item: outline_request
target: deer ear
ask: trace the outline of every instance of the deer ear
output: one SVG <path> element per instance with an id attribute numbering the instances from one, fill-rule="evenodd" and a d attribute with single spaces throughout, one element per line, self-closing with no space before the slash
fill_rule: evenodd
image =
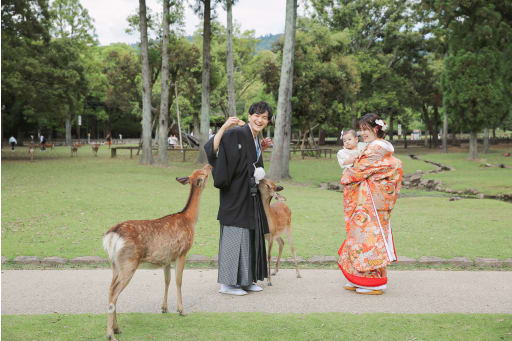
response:
<path id="1" fill-rule="evenodd" d="M 281 186 L 276 186 L 275 191 L 277 191 L 277 192 L 282 190 L 285 189 Z"/>
<path id="2" fill-rule="evenodd" d="M 201 187 L 203 185 L 204 179 L 202 178 L 198 178 L 196 182 L 197 187 Z"/>
<path id="3" fill-rule="evenodd" d="M 179 182 L 184 185 L 189 183 L 189 177 L 178 177 L 175 179 Z"/>

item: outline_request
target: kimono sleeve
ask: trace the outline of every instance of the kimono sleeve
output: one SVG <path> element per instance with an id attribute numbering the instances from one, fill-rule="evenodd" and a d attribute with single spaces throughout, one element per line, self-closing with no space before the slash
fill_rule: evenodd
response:
<path id="1" fill-rule="evenodd" d="M 366 149 L 361 157 L 354 163 L 353 167 L 348 168 L 344 173 L 340 181 L 341 184 L 346 185 L 360 182 L 364 180 L 377 173 L 382 172 L 384 168 L 389 168 L 380 162 L 389 151 L 387 151 L 380 146 L 376 144 L 370 144 Z"/>
<path id="2" fill-rule="evenodd" d="M 213 137 L 204 146 L 207 156 L 209 162 L 212 167 L 212 173 L 214 180 L 214 186 L 220 189 L 229 187 L 235 175 L 240 159 L 240 152 L 238 148 L 238 139 L 236 135 L 228 130 L 223 136 L 220 142 L 217 154 L 213 152 Z"/>

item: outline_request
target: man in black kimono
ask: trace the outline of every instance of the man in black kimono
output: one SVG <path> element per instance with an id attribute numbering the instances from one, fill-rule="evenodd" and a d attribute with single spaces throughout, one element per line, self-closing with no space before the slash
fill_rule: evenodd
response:
<path id="1" fill-rule="evenodd" d="M 245 295 L 249 291 L 259 291 L 264 290 L 255 283 L 267 277 L 267 269 L 264 234 L 268 232 L 268 226 L 254 174 L 256 168 L 263 167 L 263 161 L 262 152 L 272 143 L 270 139 L 259 140 L 258 136 L 268 124 L 272 117 L 272 110 L 266 102 L 258 102 L 250 106 L 247 124 L 235 117 L 229 118 L 214 136 L 204 146 L 209 162 L 213 169 L 214 186 L 220 189 L 220 205 L 217 219 L 220 221 L 220 229 L 218 283 L 222 284 L 219 292 L 234 295 Z"/>

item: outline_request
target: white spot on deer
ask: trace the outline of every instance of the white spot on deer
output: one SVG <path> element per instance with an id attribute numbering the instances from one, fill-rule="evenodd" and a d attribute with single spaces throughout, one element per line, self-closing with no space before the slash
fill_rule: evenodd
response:
<path id="1" fill-rule="evenodd" d="M 110 305 L 109 303 L 108 309 L 108 313 L 114 313 L 116 310 L 116 308 L 114 304 L 112 302 Z"/>

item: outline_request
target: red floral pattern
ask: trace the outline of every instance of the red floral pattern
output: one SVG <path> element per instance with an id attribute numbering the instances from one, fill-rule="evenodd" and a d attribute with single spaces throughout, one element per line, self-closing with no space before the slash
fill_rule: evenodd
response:
<path id="1" fill-rule="evenodd" d="M 393 155 L 393 147 L 387 142 L 378 140 L 369 144 L 360 157 L 353 165 L 345 171 L 340 181 L 344 186 L 344 214 L 347 237 L 338 252 L 340 256 L 337 263 L 347 279 L 353 283 L 365 286 L 378 286 L 387 283 L 386 267 L 396 258 L 390 226 L 390 213 L 396 202 L 400 190 L 403 171 L 402 162 Z"/>

